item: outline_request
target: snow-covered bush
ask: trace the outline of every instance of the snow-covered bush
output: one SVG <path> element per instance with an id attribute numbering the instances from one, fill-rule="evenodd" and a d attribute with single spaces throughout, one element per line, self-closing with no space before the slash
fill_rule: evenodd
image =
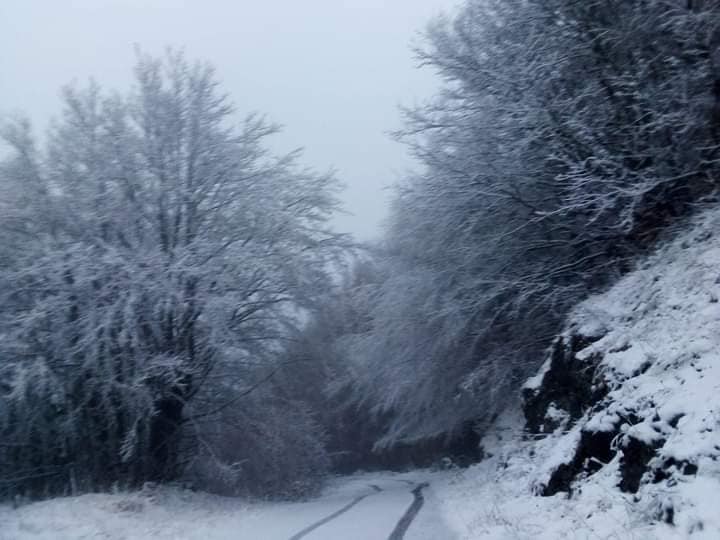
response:
<path id="1" fill-rule="evenodd" d="M 317 493 L 330 469 L 330 458 L 325 448 L 326 436 L 322 426 L 314 419 L 315 415 L 305 404 L 298 402 L 280 402 L 273 392 L 262 391 L 250 396 L 209 424 L 198 426 L 197 448 L 185 474 L 195 487 L 210 492 L 226 495 L 247 495 L 290 499 L 311 497 Z"/>

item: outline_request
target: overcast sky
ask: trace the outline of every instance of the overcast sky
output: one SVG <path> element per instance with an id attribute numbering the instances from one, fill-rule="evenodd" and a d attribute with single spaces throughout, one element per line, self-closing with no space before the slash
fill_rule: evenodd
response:
<path id="1" fill-rule="evenodd" d="M 377 235 L 385 212 L 388 193 L 384 188 L 412 164 L 402 147 L 388 138 L 387 131 L 400 127 L 399 104 L 412 104 L 433 94 L 438 82 L 429 70 L 416 70 L 411 45 L 430 18 L 457 5 L 453 0 L 0 0 L 0 112 L 26 111 L 40 128 L 59 109 L 59 86 L 74 80 L 84 82 L 91 76 L 106 87 L 127 88 L 134 59 L 133 43 L 150 53 L 161 53 L 167 45 L 184 47 L 189 57 L 207 59 L 217 66 L 219 76 L 241 112 L 260 111 L 286 127 L 277 142 L 279 149 L 305 148 L 305 163 L 321 169 L 335 167 L 347 188 L 343 198 L 347 209 L 355 215 L 339 217 L 337 227 L 366 240 Z"/>

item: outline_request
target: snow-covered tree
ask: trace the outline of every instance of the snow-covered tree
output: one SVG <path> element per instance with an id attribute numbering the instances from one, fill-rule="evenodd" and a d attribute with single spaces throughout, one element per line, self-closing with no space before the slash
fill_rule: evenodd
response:
<path id="1" fill-rule="evenodd" d="M 171 52 L 161 60 L 139 53 L 133 90 L 126 95 L 104 93 L 97 84 L 63 90 L 64 114 L 54 123 L 42 148 L 35 144 L 25 122 L 8 124 L 2 133 L 12 152 L 0 170 L 2 193 L 0 272 L 0 336 L 0 474 L 4 486 L 19 484 L 34 490 L 76 488 L 173 477 L 178 471 L 178 443 L 190 404 L 200 395 L 208 412 L 253 382 L 236 379 L 250 366 L 267 362 L 302 310 L 327 280 L 326 270 L 340 239 L 326 225 L 336 207 L 334 178 L 299 166 L 297 152 L 277 157 L 268 151 L 266 141 L 279 128 L 254 114 L 237 124 L 230 100 L 220 91 L 212 66 L 188 62 L 182 54 Z"/>
<path id="2" fill-rule="evenodd" d="M 608 284 L 627 269 L 638 254 L 648 249 L 661 229 L 686 214 L 705 196 L 714 195 L 718 176 L 718 107 L 717 32 L 720 10 L 715 3 L 655 0 L 638 2 L 612 1 L 469 0 L 454 19 L 440 18 L 430 26 L 420 59 L 443 77 L 443 90 L 429 104 L 407 111 L 407 125 L 399 136 L 409 144 L 424 167 L 399 186 L 385 241 L 387 276 L 373 300 L 373 329 L 358 337 L 351 350 L 359 371 L 357 400 L 371 402 L 378 413 L 393 413 L 394 420 L 381 444 L 427 439 L 463 430 L 468 421 L 486 421 L 502 408 L 524 376 L 533 370 L 569 309 L 586 294 Z"/>

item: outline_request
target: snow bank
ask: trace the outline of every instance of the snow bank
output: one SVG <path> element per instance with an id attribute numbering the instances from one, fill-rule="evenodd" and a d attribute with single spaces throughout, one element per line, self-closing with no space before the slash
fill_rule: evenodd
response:
<path id="1" fill-rule="evenodd" d="M 575 363 L 594 366 L 593 382 L 601 381 L 605 389 L 598 402 L 587 406 L 582 416 L 573 423 L 561 422 L 552 434 L 529 435 L 517 405 L 483 441 L 489 459 L 435 486 L 436 494 L 460 538 L 522 539 L 547 540 L 563 538 L 720 539 L 720 512 L 717 503 L 720 487 L 720 211 L 710 211 L 697 218 L 690 230 L 665 246 L 607 292 L 584 301 L 572 314 L 564 342 L 582 342 L 583 349 L 571 352 Z M 581 437 L 605 433 L 607 460 L 595 459 L 591 449 L 579 449 Z M 550 359 L 524 389 L 527 395 L 538 395 L 550 370 Z M 567 475 L 567 489 L 550 497 L 539 497 L 553 476 Z M 545 412 L 547 419 L 564 417 L 554 401 Z"/>

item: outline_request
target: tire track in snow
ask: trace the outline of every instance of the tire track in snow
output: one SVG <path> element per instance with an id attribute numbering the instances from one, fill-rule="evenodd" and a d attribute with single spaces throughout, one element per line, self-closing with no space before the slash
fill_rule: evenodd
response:
<path id="1" fill-rule="evenodd" d="M 337 511 L 319 521 L 312 524 L 291 537 L 289 540 L 299 540 L 315 530 L 338 517 L 348 511 L 363 500 L 373 494 L 369 493 L 358 497 Z M 375 485 L 370 485 L 376 493 L 381 492 L 381 488 Z"/>
<path id="2" fill-rule="evenodd" d="M 421 509 L 424 503 L 424 497 L 422 493 L 423 489 L 430 485 L 426 482 L 423 483 L 419 484 L 411 491 L 414 497 L 414 499 L 410 506 L 402 517 L 389 537 L 388 540 L 402 540 L 410 525 Z"/>

